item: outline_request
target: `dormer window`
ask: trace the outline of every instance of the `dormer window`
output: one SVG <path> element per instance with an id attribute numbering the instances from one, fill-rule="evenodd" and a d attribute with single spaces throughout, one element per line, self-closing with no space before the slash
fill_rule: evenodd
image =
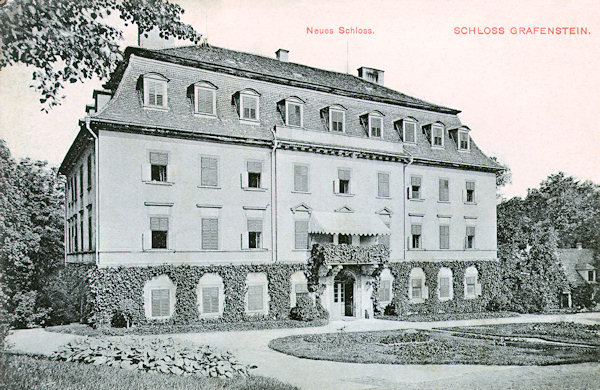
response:
<path id="1" fill-rule="evenodd" d="M 161 75 L 156 73 L 151 73 L 143 76 L 143 101 L 145 107 L 160 108 L 167 108 L 167 85 L 168 79 Z"/>
<path id="2" fill-rule="evenodd" d="M 260 118 L 259 105 L 259 100 L 260 94 L 252 89 L 247 89 L 240 91 L 234 95 L 234 100 L 237 106 L 239 115 L 241 120 L 244 120 L 257 122 Z"/>
<path id="3" fill-rule="evenodd" d="M 361 116 L 361 121 L 366 128 L 368 133 L 369 137 L 373 137 L 382 138 L 383 130 L 383 115 L 380 111 L 376 111 L 371 113 Z"/>
<path id="4" fill-rule="evenodd" d="M 303 109 L 304 101 L 299 98 L 295 97 L 290 97 L 278 103 L 278 106 L 283 117 L 286 126 L 301 127 L 303 126 Z"/>
<path id="5" fill-rule="evenodd" d="M 345 132 L 345 114 L 346 108 L 340 105 L 334 105 L 321 109 L 321 116 L 324 121 L 326 121 L 327 129 L 332 132 L 338 132 L 342 133 Z"/>
<path id="6" fill-rule="evenodd" d="M 435 125 L 434 124 L 431 128 L 431 145 L 434 147 L 438 147 L 443 148 L 444 144 L 444 138 L 443 131 L 444 131 L 443 127 Z"/>
<path id="7" fill-rule="evenodd" d="M 417 123 L 416 119 L 409 117 L 396 122 L 402 137 L 403 142 L 408 143 L 416 143 L 417 133 L 416 135 L 417 127 Z"/>
<path id="8" fill-rule="evenodd" d="M 468 151 L 470 148 L 470 138 L 469 134 L 467 130 L 459 130 L 458 133 L 458 149 Z"/>
<path id="9" fill-rule="evenodd" d="M 199 82 L 193 85 L 194 91 L 193 99 L 194 103 L 194 112 L 198 114 L 207 115 L 213 116 L 216 115 L 216 87 L 211 83 L 203 81 L 204 82 Z"/>

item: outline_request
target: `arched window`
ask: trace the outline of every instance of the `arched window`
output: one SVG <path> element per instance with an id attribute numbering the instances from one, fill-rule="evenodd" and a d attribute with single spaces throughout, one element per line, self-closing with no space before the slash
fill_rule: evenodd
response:
<path id="1" fill-rule="evenodd" d="M 265 315 L 268 314 L 268 304 L 269 300 L 268 293 L 268 283 L 266 273 L 248 273 L 246 280 L 246 288 L 245 301 L 246 313 L 251 314 L 261 314 Z"/>
<path id="2" fill-rule="evenodd" d="M 428 289 L 426 285 L 426 280 L 424 272 L 421 268 L 413 268 L 410 273 L 409 280 L 409 298 L 412 303 L 421 303 L 428 298 Z"/>
<path id="3" fill-rule="evenodd" d="M 146 282 L 144 286 L 144 304 L 145 314 L 148 319 L 167 319 L 171 317 L 175 311 L 176 291 L 176 287 L 167 275 L 160 275 Z"/>
<path id="4" fill-rule="evenodd" d="M 452 300 L 453 296 L 453 277 L 452 270 L 445 267 L 441 267 L 438 273 L 437 287 L 438 297 L 440 301 Z"/>
<path id="5" fill-rule="evenodd" d="M 201 318 L 215 318 L 222 315 L 224 306 L 224 285 L 221 277 L 216 274 L 204 274 L 200 279 L 197 288 L 197 301 L 199 313 Z"/>
<path id="6" fill-rule="evenodd" d="M 290 281 L 291 285 L 290 303 L 290 307 L 295 307 L 297 302 L 298 298 L 303 295 L 307 295 L 308 293 L 307 279 L 303 271 L 298 271 L 291 275 Z"/>
<path id="7" fill-rule="evenodd" d="M 393 289 L 392 289 L 394 277 L 393 276 L 388 268 L 385 268 L 380 275 L 380 282 L 378 294 L 379 303 L 383 306 L 385 306 L 390 303 L 393 297 Z"/>
<path id="8" fill-rule="evenodd" d="M 481 295 L 481 286 L 479 282 L 478 271 L 475 266 L 470 266 L 465 270 L 464 287 L 464 295 L 465 299 L 473 299 Z"/>

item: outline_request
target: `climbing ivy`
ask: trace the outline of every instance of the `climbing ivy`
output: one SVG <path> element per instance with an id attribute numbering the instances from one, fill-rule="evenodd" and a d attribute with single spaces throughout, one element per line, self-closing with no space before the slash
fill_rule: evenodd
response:
<path id="1" fill-rule="evenodd" d="M 98 326 L 110 324 L 111 319 L 118 310 L 119 303 L 127 299 L 134 303 L 131 315 L 133 324 L 145 324 L 157 322 L 145 318 L 143 289 L 146 282 L 160 275 L 167 275 L 176 286 L 176 299 L 174 315 L 166 323 L 175 325 L 214 322 L 260 321 L 266 319 L 284 319 L 289 318 L 291 285 L 290 278 L 293 273 L 304 269 L 305 264 L 271 264 L 267 265 L 212 265 L 208 266 L 166 265 L 143 267 L 98 268 L 90 272 L 90 291 L 93 310 L 92 323 Z M 200 279 L 205 273 L 217 274 L 223 279 L 225 300 L 223 315 L 217 319 L 200 319 L 197 303 L 197 287 Z M 248 273 L 261 272 L 266 274 L 268 279 L 269 311 L 267 316 L 249 316 L 245 313 L 244 300 L 246 289 L 246 278 Z"/>

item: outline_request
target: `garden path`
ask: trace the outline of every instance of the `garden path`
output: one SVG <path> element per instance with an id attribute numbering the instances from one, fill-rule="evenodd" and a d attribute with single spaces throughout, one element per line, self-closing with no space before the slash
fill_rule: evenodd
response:
<path id="1" fill-rule="evenodd" d="M 258 375 L 273 377 L 304 389 L 396 389 L 505 388 L 597 388 L 600 375 L 600 363 L 591 363 L 545 367 L 533 366 L 520 367 L 514 366 L 448 365 L 395 365 L 347 363 L 301 359 L 271 350 L 268 346 L 269 341 L 275 338 L 299 334 L 336 332 L 343 328 L 346 332 L 386 330 L 416 328 L 425 329 L 437 327 L 471 326 L 511 323 L 554 322 L 565 321 L 600 325 L 600 313 L 580 313 L 561 315 L 522 315 L 517 317 L 431 322 L 412 322 L 377 320 L 333 321 L 324 327 L 311 328 L 199 333 L 152 336 L 144 337 L 174 337 L 187 342 L 205 344 L 231 351 L 244 363 L 259 366 L 253 372 Z M 14 330 L 7 339 L 15 352 L 49 355 L 62 344 L 81 336 L 77 336 L 47 332 L 42 329 Z"/>

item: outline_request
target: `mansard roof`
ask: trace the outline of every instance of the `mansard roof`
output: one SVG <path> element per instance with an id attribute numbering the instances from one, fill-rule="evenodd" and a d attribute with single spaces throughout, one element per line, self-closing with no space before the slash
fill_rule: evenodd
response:
<path id="1" fill-rule="evenodd" d="M 457 114 L 461 111 L 421 100 L 375 83 L 370 82 L 353 75 L 311 67 L 306 65 L 283 61 L 260 55 L 248 53 L 207 45 L 189 45 L 157 50 L 153 50 L 135 47 L 128 47 L 125 52 L 124 64 L 128 62 L 130 54 L 184 65 L 201 67 L 232 74 L 242 72 L 241 76 L 260 79 L 264 78 L 268 81 L 321 90 L 325 92 L 384 102 L 408 107 L 424 109 L 449 114 Z M 105 87 L 115 89 L 125 68 L 120 66 Z"/>

